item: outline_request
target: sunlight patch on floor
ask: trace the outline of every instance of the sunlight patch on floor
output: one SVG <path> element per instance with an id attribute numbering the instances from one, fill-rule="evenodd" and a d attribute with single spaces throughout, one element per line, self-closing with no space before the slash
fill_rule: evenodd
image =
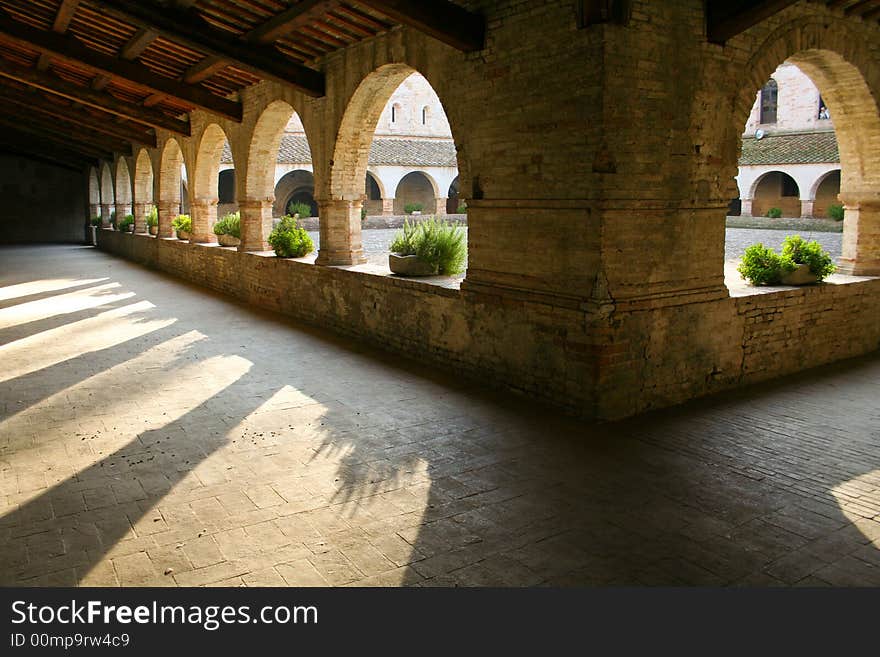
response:
<path id="1" fill-rule="evenodd" d="M 71 278 L 49 279 L 28 282 L 0 287 L 0 301 L 10 300 L 22 297 L 63 290 L 72 287 L 94 284 L 96 284 L 110 279 L 105 278 L 87 279 L 75 279 Z"/>

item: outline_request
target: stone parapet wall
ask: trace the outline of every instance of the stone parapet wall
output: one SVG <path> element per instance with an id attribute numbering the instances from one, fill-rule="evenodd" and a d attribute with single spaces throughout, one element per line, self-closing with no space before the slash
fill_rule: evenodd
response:
<path id="1" fill-rule="evenodd" d="M 766 292 L 752 296 L 620 311 L 552 305 L 549 299 L 523 293 L 519 298 L 447 289 L 416 281 L 239 252 L 235 250 L 100 230 L 97 243 L 101 249 L 214 290 L 244 302 L 372 343 L 384 349 L 468 375 L 492 386 L 521 392 L 589 418 L 613 419 L 874 351 L 880 344 L 880 279 Z"/>

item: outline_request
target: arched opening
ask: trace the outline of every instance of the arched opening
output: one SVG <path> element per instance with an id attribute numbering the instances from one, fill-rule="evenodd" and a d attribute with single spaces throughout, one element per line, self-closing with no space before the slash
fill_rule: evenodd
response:
<path id="1" fill-rule="evenodd" d="M 118 220 L 132 212 L 132 181 L 127 163 L 124 158 L 119 158 L 116 169 L 115 192 L 115 197 L 117 216 Z"/>
<path id="2" fill-rule="evenodd" d="M 430 176 L 421 171 L 414 171 L 404 176 L 398 184 L 395 194 L 395 214 L 399 215 L 406 214 L 435 214 L 437 210 L 436 202 L 437 194 L 436 185 Z"/>
<path id="3" fill-rule="evenodd" d="M 115 212 L 115 198 L 113 181 L 110 167 L 105 161 L 101 167 L 100 193 L 101 199 L 101 217 L 103 226 L 110 226 L 111 213 Z"/>
<path id="4" fill-rule="evenodd" d="M 182 205 L 182 199 L 186 198 L 184 186 L 185 173 L 185 163 L 181 149 L 177 141 L 172 138 L 166 142 L 162 152 L 160 164 L 158 196 L 158 237 L 173 237 L 173 232 L 171 223 L 176 216 L 185 211 Z"/>
<path id="5" fill-rule="evenodd" d="M 447 194 L 447 214 L 462 214 L 466 212 L 466 208 L 462 204 L 459 197 L 459 178 L 457 175 L 450 185 Z"/>
<path id="6" fill-rule="evenodd" d="M 822 176 L 815 187 L 813 213 L 815 217 L 826 218 L 830 218 L 830 210 L 832 205 L 838 205 L 841 186 L 841 173 L 839 169 L 830 172 Z"/>
<path id="7" fill-rule="evenodd" d="M 772 171 L 761 176 L 755 183 L 752 194 L 752 214 L 759 217 L 776 216 L 796 218 L 801 216 L 800 188 L 794 178 L 788 174 L 780 171 Z M 780 210 L 781 216 L 774 211 Z"/>
<path id="8" fill-rule="evenodd" d="M 366 210 L 365 214 L 369 216 L 379 215 L 383 213 L 383 205 L 382 201 L 384 195 L 379 181 L 374 174 L 368 171 L 366 175 L 365 184 L 365 200 L 364 202 Z"/>
<path id="9" fill-rule="evenodd" d="M 407 204 L 422 204 L 421 214 L 445 213 L 447 184 L 458 171 L 446 160 L 458 160 L 448 120 L 439 98 L 427 79 L 405 64 L 391 64 L 379 68 L 363 80 L 352 97 L 342 119 L 333 154 L 327 222 L 322 215 L 319 264 L 355 264 L 368 258 L 377 265 L 388 265 L 388 249 L 396 231 L 392 221 L 386 229 L 370 229 L 369 252 L 364 255 L 360 213 L 365 202 L 368 215 L 380 209 L 376 191 L 383 194 L 382 205 L 383 214 L 403 215 Z M 417 117 L 426 105 L 431 129 L 427 131 Z M 444 183 L 440 191 L 430 167 L 436 167 Z M 367 176 L 368 164 L 375 173 L 373 182 Z"/>
<path id="10" fill-rule="evenodd" d="M 285 195 L 278 189 L 287 174 L 276 179 L 276 173 L 282 164 L 289 167 L 311 165 L 311 151 L 305 127 L 300 117 L 289 103 L 279 100 L 271 103 L 263 110 L 256 124 L 248 152 L 247 176 L 244 185 L 245 198 L 239 200 L 242 222 L 241 250 L 259 251 L 268 249 L 267 238 L 272 229 L 273 217 L 279 217 L 285 214 L 292 194 L 300 191 L 300 198 L 306 199 L 306 190 L 313 216 L 319 216 L 319 207 L 315 200 L 314 175 L 304 169 L 295 168 L 291 173 L 305 172 L 309 174 L 309 182 Z"/>
<path id="11" fill-rule="evenodd" d="M 314 197 L 314 176 L 312 172 L 305 170 L 296 170 L 287 173 L 280 178 L 275 188 L 276 209 L 273 213 L 277 216 L 295 213 L 297 208 L 304 205 L 309 207 L 308 213 L 299 212 L 301 218 L 313 217 L 318 216 L 318 207 Z"/>
<path id="12" fill-rule="evenodd" d="M 232 213 L 238 210 L 235 188 L 235 169 L 224 169 L 219 172 L 218 179 L 218 191 L 217 189 L 218 200 L 217 215 L 221 217 L 229 213 Z"/>
<path id="13" fill-rule="evenodd" d="M 771 78 L 760 91 L 760 124 L 775 124 L 777 121 L 778 107 L 778 84 L 775 80 Z"/>
<path id="14" fill-rule="evenodd" d="M 880 163 L 875 156 L 880 142 L 880 113 L 865 76 L 877 80 L 880 73 L 868 61 L 851 61 L 822 45 L 846 43 L 850 37 L 842 25 L 806 23 L 776 32 L 766 43 L 758 44 L 753 58 L 744 69 L 743 80 L 778 78 L 784 72 L 802 74 L 814 88 L 797 98 L 792 94 L 778 93 L 777 128 L 760 126 L 761 98 L 743 84 L 737 104 L 737 119 L 747 126 L 743 136 L 740 165 L 751 147 L 778 152 L 781 143 L 807 133 L 815 137 L 831 138 L 839 153 L 840 179 L 839 199 L 845 210 L 839 272 L 843 273 L 869 275 L 880 274 L 880 208 L 875 201 L 880 184 Z M 779 174 L 754 181 L 755 198 L 743 198 L 743 212 L 757 217 L 766 213 L 771 194 L 776 195 L 785 215 L 800 217 L 790 178 L 799 176 L 794 169 L 782 164 L 772 164 Z M 776 58 L 793 44 L 814 43 L 814 48 L 791 52 L 781 65 Z M 815 106 L 820 102 L 827 108 L 829 119 L 818 117 Z M 805 182 L 800 191 L 805 201 L 811 198 Z M 835 162 L 806 161 L 821 166 L 836 166 Z M 788 85 L 781 79 L 777 87 L 784 92 Z M 807 207 L 807 215 L 817 213 L 815 208 Z M 764 164 L 776 163 L 780 159 L 775 156 Z M 849 54 L 861 58 L 860 51 L 854 50 Z M 785 162 L 804 161 L 789 157 Z M 806 128 L 799 129 L 800 120 Z"/>
<path id="15" fill-rule="evenodd" d="M 154 206 L 154 178 L 152 162 L 147 149 L 141 149 L 137 156 L 135 164 L 134 189 L 134 201 L 135 231 L 139 233 L 147 231 L 146 217 L 151 213 Z"/>
<path id="16" fill-rule="evenodd" d="M 196 151 L 192 181 L 192 191 L 190 203 L 190 212 L 192 219 L 192 228 L 191 241 L 201 243 L 217 243 L 217 238 L 212 229 L 218 218 L 218 211 L 221 161 L 225 149 L 229 154 L 229 159 L 233 159 L 225 132 L 218 124 L 211 124 L 206 127 L 201 136 Z M 234 160 L 232 166 L 234 170 Z"/>

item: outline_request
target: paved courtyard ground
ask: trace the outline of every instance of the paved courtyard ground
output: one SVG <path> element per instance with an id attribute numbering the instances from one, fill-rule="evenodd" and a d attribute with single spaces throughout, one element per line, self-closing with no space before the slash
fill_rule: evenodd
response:
<path id="1" fill-rule="evenodd" d="M 247 307 L 84 246 L 0 248 L 0 585 L 278 585 L 503 585 L 880 585 L 880 355 L 615 424 L 591 425 L 500 394 Z"/>

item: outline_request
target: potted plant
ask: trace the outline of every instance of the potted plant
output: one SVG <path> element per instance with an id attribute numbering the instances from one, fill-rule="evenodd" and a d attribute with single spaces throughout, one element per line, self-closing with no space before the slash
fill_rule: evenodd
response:
<path id="1" fill-rule="evenodd" d="M 739 273 L 754 285 L 801 285 L 820 282 L 836 270 L 829 254 L 815 241 L 808 242 L 798 235 L 785 237 L 781 255 L 760 243 L 748 247 L 738 268 Z"/>
<path id="2" fill-rule="evenodd" d="M 273 229 L 268 238 L 268 242 L 274 249 L 276 256 L 287 258 L 296 258 L 305 256 L 314 249 L 313 241 L 306 230 L 298 225 L 298 215 L 285 215 Z"/>
<path id="3" fill-rule="evenodd" d="M 113 210 L 110 214 L 109 224 L 113 230 L 117 230 L 117 214 L 115 210 Z"/>
<path id="4" fill-rule="evenodd" d="M 782 217 L 782 210 L 777 207 L 772 207 L 767 211 L 766 215 L 768 218 L 777 219 Z"/>
<path id="5" fill-rule="evenodd" d="M 158 231 L 158 211 L 156 206 L 152 206 L 150 210 L 145 217 L 145 221 L 148 231 L 150 235 L 157 235 Z"/>
<path id="6" fill-rule="evenodd" d="M 463 272 L 467 249 L 464 233 L 460 226 L 432 218 L 417 224 L 405 220 L 402 230 L 398 232 L 390 248 L 389 267 L 393 273 L 408 276 L 453 275 Z"/>
<path id="7" fill-rule="evenodd" d="M 130 233 L 133 232 L 134 224 L 134 216 L 128 213 L 123 219 L 119 221 L 117 225 L 117 229 L 122 232 L 126 232 Z"/>
<path id="8" fill-rule="evenodd" d="M 192 221 L 190 215 L 180 214 L 172 221 L 172 226 L 176 232 L 178 240 L 189 240 L 192 229 Z"/>
<path id="9" fill-rule="evenodd" d="M 240 243 L 240 213 L 237 212 L 228 214 L 223 217 L 214 225 L 213 230 L 218 237 L 218 241 L 221 246 L 238 246 Z"/>

